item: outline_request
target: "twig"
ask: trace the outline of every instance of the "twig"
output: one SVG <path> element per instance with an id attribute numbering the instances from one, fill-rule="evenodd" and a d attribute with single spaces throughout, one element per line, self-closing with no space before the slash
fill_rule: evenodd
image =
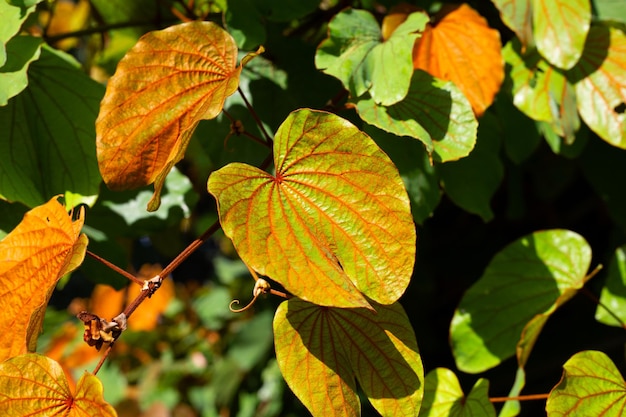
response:
<path id="1" fill-rule="evenodd" d="M 250 103 L 240 87 L 238 87 L 238 90 L 252 116 L 262 132 L 265 137 L 267 143 L 271 149 L 273 146 L 273 140 L 267 132 L 262 122 L 252 107 Z"/>
<path id="2" fill-rule="evenodd" d="M 549 396 L 549 394 L 531 394 L 529 395 L 524 395 L 513 397 L 495 397 L 489 398 L 489 402 L 496 403 L 510 401 L 521 401 L 542 400 L 546 400 Z"/>
<path id="3" fill-rule="evenodd" d="M 585 295 L 595 303 L 602 308 L 615 320 L 620 324 L 622 328 L 626 329 L 626 324 L 622 321 L 620 317 L 615 314 L 609 307 L 602 303 L 598 297 L 586 288 L 582 288 L 581 293 Z"/>
<path id="4" fill-rule="evenodd" d="M 87 250 L 86 254 L 118 273 L 130 280 L 140 285 L 144 285 L 144 281 L 136 277 L 132 274 L 122 269 L 114 264 L 103 258 L 95 254 L 88 250 Z"/>
<path id="5" fill-rule="evenodd" d="M 100 26 L 64 33 L 62 33 L 51 36 L 44 35 L 43 38 L 46 42 L 51 44 L 67 38 L 87 36 L 88 35 L 103 33 L 111 30 L 131 27 L 150 26 L 159 26 L 171 24 L 178 22 L 178 20 L 170 19 L 162 22 L 146 21 L 132 21 L 107 24 Z"/>

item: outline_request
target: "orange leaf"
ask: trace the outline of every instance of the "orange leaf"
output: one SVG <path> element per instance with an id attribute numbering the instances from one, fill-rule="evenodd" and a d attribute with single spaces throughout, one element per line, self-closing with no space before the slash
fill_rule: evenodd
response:
<path id="1" fill-rule="evenodd" d="M 159 205 L 159 196 L 165 177 L 173 165 L 182 159 L 192 133 L 199 121 L 216 117 L 222 109 L 225 99 L 237 90 L 241 66 L 236 68 L 237 48 L 231 36 L 216 24 L 209 22 L 190 22 L 146 34 L 138 42 L 119 63 L 115 74 L 109 81 L 96 124 L 98 162 L 104 181 L 113 190 L 129 189 L 155 183 L 155 194 L 149 204 L 149 210 L 156 210 Z"/>
<path id="2" fill-rule="evenodd" d="M 84 220 L 82 210 L 79 219 L 74 222 L 55 197 L 47 203 L 30 210 L 19 225 L 0 242 L 0 306 L 2 313 L 0 320 L 0 334 L 4 335 L 0 344 L 0 361 L 35 349 L 37 336 L 41 328 L 45 307 L 58 280 L 65 274 L 72 271 L 82 262 L 87 244 L 87 237 L 80 233 Z"/>
<path id="3" fill-rule="evenodd" d="M 60 365 L 52 359 L 36 354 L 27 354 L 13 358 L 0 364 L 0 414 L 4 417 L 41 416 L 54 417 L 82 417 L 86 416 L 95 417 L 112 417 L 117 415 L 113 407 L 105 402 L 103 398 L 103 388 L 101 382 L 93 375 L 85 373 L 78 382 L 75 393 L 71 392 L 66 378 Z"/>
<path id="4" fill-rule="evenodd" d="M 434 18 L 435 23 L 427 26 L 422 36 L 416 42 L 413 54 L 414 69 L 422 69 L 439 78 L 453 82 L 467 97 L 476 115 L 480 117 L 491 104 L 504 78 L 504 67 L 501 52 L 501 43 L 499 33 L 488 26 L 487 21 L 467 4 L 455 6 L 445 6 Z"/>

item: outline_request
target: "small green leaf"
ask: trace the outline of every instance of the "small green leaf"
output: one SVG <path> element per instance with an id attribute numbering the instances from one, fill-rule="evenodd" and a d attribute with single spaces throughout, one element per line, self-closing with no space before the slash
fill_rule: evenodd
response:
<path id="1" fill-rule="evenodd" d="M 426 375 L 424 397 L 422 407 L 419 413 L 419 417 L 472 417 L 476 416 L 487 417 L 496 417 L 495 409 L 489 400 L 488 392 L 489 386 L 488 380 L 481 378 L 476 382 L 469 395 L 465 397 L 455 373 L 450 370 L 445 368 L 438 368 L 431 371 Z"/>
<path id="2" fill-rule="evenodd" d="M 329 37 L 321 43 L 316 54 L 315 63 L 317 68 L 339 79 L 355 99 L 368 91 L 375 103 L 387 106 L 401 101 L 408 93 L 413 71 L 412 53 L 415 40 L 420 36 L 419 32 L 423 31 L 428 20 L 427 14 L 420 12 L 413 13 L 394 31 L 389 39 L 383 41 L 380 27 L 372 14 L 363 10 L 348 9 L 336 15 L 329 24 Z"/>
<path id="3" fill-rule="evenodd" d="M 526 48 L 534 48 L 534 41 L 532 27 L 532 0 L 493 0 L 494 5 L 498 8 L 501 17 L 503 21 L 510 29 L 514 31 L 521 42 Z"/>
<path id="4" fill-rule="evenodd" d="M 564 370 L 561 381 L 551 392 L 547 401 L 546 408 L 548 417 L 600 416 L 607 417 L 622 417 L 626 409 L 626 385 L 622 376 L 616 366 L 606 354 L 598 351 L 583 351 L 572 356 L 563 366 Z"/>
<path id="5" fill-rule="evenodd" d="M 589 0 L 533 0 L 533 30 L 537 48 L 547 61 L 559 68 L 570 69 L 576 64 L 582 54 L 583 48 L 591 22 L 591 6 Z"/>
<path id="6" fill-rule="evenodd" d="M 7 58 L 5 47 L 9 40 L 15 36 L 20 30 L 22 24 L 26 19 L 35 9 L 36 4 L 42 0 L 33 0 L 28 2 L 24 1 L 22 2 L 14 1 L 10 2 L 6 1 L 0 1 L 0 20 L 3 24 L 0 24 L 0 68 L 5 65 Z"/>
<path id="7" fill-rule="evenodd" d="M 604 21 L 613 21 L 621 23 L 626 23 L 626 2 L 619 0 L 592 0 L 592 7 L 594 14 L 598 19 Z"/>
<path id="8" fill-rule="evenodd" d="M 374 407 L 384 416 L 416 416 L 419 409 L 423 394 L 423 369 L 414 333 L 405 312 L 398 303 L 386 306 L 374 305 L 376 311 L 363 308 L 347 309 L 321 307 L 293 298 L 279 305 L 274 321 L 274 329 L 277 361 L 288 385 L 314 416 L 360 416 L 360 403 L 356 390 L 356 380 Z"/>
<path id="9" fill-rule="evenodd" d="M 408 198 L 398 171 L 391 161 L 370 138 L 347 121 L 333 114 L 303 109 L 292 113 L 279 128 L 274 139 L 275 176 L 243 163 L 233 163 L 211 174 L 208 183 L 208 191 L 217 198 L 220 220 L 225 234 L 232 239 L 237 252 L 245 263 L 258 272 L 279 282 L 294 295 L 320 305 L 348 307 L 369 305 L 362 294 L 382 304 L 391 304 L 401 296 L 409 282 L 413 270 L 416 235 Z"/>
<path id="10" fill-rule="evenodd" d="M 28 80 L 27 71 L 30 63 L 39 58 L 41 46 L 42 42 L 40 38 L 29 36 L 16 36 L 9 41 L 6 46 L 7 58 L 6 64 L 0 68 L 0 106 L 5 106 L 10 98 L 14 97 L 25 89 L 28 84 Z"/>
<path id="11" fill-rule="evenodd" d="M 388 107 L 378 106 L 372 98 L 360 99 L 356 104 L 359 115 L 364 121 L 386 131 L 401 136 L 408 136 L 419 140 L 425 145 L 428 152 L 433 153 L 435 161 L 444 162 L 460 159 L 468 155 L 475 145 L 478 125 L 470 104 L 465 97 L 453 83 L 440 80 L 433 77 L 424 71 L 416 70 L 413 75 L 409 91 L 405 99 L 394 105 Z"/>
<path id="12" fill-rule="evenodd" d="M 458 368 L 464 372 L 479 373 L 493 367 L 516 353 L 522 367 L 545 321 L 556 309 L 584 285 L 591 258 L 591 248 L 581 236 L 571 231 L 557 229 L 537 232 L 526 236 L 508 245 L 491 260 L 483 275 L 464 295 L 454 315 L 451 326 L 451 345 Z"/>
<path id="13" fill-rule="evenodd" d="M 601 293 L 600 300 L 601 305 L 597 306 L 595 317 L 599 322 L 612 326 L 623 327 L 626 322 L 626 244 L 616 249 L 607 269 L 607 278 Z M 612 316 L 615 315 L 621 320 L 621 323 Z M 606 309 L 608 308 L 614 314 L 612 315 Z"/>
<path id="14" fill-rule="evenodd" d="M 525 161 L 537 148 L 541 141 L 541 137 L 534 121 L 522 113 L 518 108 L 514 106 L 510 99 L 501 94 L 495 100 L 493 109 L 501 123 L 504 150 L 509 159 L 517 165 Z"/>

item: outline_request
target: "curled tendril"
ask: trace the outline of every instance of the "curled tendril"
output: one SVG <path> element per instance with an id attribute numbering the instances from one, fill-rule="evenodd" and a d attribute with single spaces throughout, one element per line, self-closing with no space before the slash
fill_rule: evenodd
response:
<path id="1" fill-rule="evenodd" d="M 240 301 L 236 299 L 232 301 L 229 305 L 229 310 L 234 313 L 239 313 L 247 310 L 252 307 L 252 306 L 256 301 L 260 294 L 260 293 L 256 295 L 255 295 L 251 301 L 245 306 L 239 309 L 234 309 L 233 306 L 235 304 L 240 304 Z"/>
<path id="2" fill-rule="evenodd" d="M 253 299 L 245 306 L 240 309 L 234 309 L 233 305 L 237 304 L 238 305 L 241 301 L 234 299 L 229 305 L 229 310 L 232 312 L 237 313 L 245 311 L 249 309 L 256 301 L 258 297 L 262 294 L 268 293 L 271 289 L 269 284 L 266 280 L 257 277 L 253 291 Z"/>

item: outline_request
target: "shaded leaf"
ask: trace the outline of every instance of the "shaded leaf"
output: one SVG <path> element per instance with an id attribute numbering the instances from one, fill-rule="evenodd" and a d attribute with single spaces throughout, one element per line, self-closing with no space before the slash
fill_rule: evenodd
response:
<path id="1" fill-rule="evenodd" d="M 503 145 L 506 154 L 511 161 L 518 165 L 525 161 L 537 148 L 540 144 L 541 138 L 535 122 L 527 117 L 505 96 L 503 94 L 495 100 L 494 109 L 496 116 L 500 122 L 500 127 L 502 131 Z"/>
<path id="2" fill-rule="evenodd" d="M 423 369 L 415 337 L 409 321 L 402 307 L 397 303 L 387 306 L 375 305 L 376 312 L 363 308 L 349 309 L 325 308 L 293 298 L 279 305 L 274 321 L 274 330 L 277 360 L 286 382 L 313 415 L 328 416 L 360 416 L 360 404 L 356 389 L 356 381 L 375 408 L 384 416 L 414 416 L 418 412 L 423 394 Z"/>
<path id="3" fill-rule="evenodd" d="M 0 20 L 2 23 L 0 26 L 0 68 L 6 64 L 7 56 L 5 47 L 8 41 L 19 32 L 22 24 L 35 9 L 36 4 L 42 0 L 35 0 L 26 4 L 20 5 L 5 1 L 0 1 Z"/>
<path id="4" fill-rule="evenodd" d="M 10 201 L 19 201 L 30 207 L 34 207 L 47 201 L 51 195 L 66 193 L 66 205 L 71 207 L 81 202 L 92 204 L 99 190 L 101 179 L 98 172 L 94 142 L 94 126 L 99 101 L 102 96 L 103 87 L 82 72 L 77 62 L 68 55 L 43 45 L 40 58 L 31 64 L 28 72 L 29 84 L 26 90 L 10 101 L 8 105 L 0 108 L 0 156 L 0 197 Z"/>
<path id="5" fill-rule="evenodd" d="M 468 396 L 466 398 L 456 376 L 451 370 L 444 368 L 437 368 L 426 374 L 423 404 L 418 417 L 496 417 L 495 408 L 489 400 L 488 392 L 489 386 L 488 380 L 482 378 L 477 381 Z"/>
<path id="6" fill-rule="evenodd" d="M 591 249 L 581 236 L 571 231 L 555 229 L 533 233 L 517 240 L 506 247 L 493 257 L 482 276 L 464 295 L 454 315 L 451 325 L 451 345 L 458 368 L 464 372 L 477 373 L 494 367 L 517 352 L 519 362 L 522 367 L 545 321 L 554 311 L 584 285 L 591 258 Z"/>
<path id="7" fill-rule="evenodd" d="M 621 0 L 591 0 L 594 15 L 600 20 L 605 21 L 614 21 L 622 23 L 626 23 L 626 3 Z"/>
<path id="8" fill-rule="evenodd" d="M 563 366 L 564 370 L 561 381 L 551 392 L 547 401 L 546 408 L 548 417 L 569 416 L 586 416 L 593 415 L 609 417 L 618 417 L 623 416 L 626 409 L 626 383 L 616 366 L 606 354 L 598 351 L 582 351 L 572 356 Z"/>
<path id="9" fill-rule="evenodd" d="M 504 66 L 501 54 L 501 45 L 499 32 L 489 27 L 487 21 L 467 4 L 444 6 L 433 18 L 434 24 L 428 24 L 421 37 L 416 41 L 413 56 L 414 68 L 423 70 L 438 78 L 453 82 L 466 96 L 477 116 L 481 116 L 491 104 L 504 78 Z"/>
<path id="10" fill-rule="evenodd" d="M 534 48 L 534 41 L 532 27 L 533 10 L 532 9 L 532 0 L 491 0 L 498 9 L 502 20 L 510 29 L 514 31 L 517 36 L 520 40 L 524 50 Z"/>
<path id="11" fill-rule="evenodd" d="M 414 42 L 424 28 L 428 18 L 425 13 L 417 12 L 410 14 L 402 24 L 398 26 L 387 40 L 383 41 L 380 27 L 372 14 L 363 10 L 348 9 L 337 14 L 329 24 L 329 37 L 319 45 L 315 59 L 316 68 L 339 79 L 355 100 L 368 91 L 376 104 L 389 105 L 399 102 L 407 95 L 413 71 L 411 57 Z"/>
<path id="12" fill-rule="evenodd" d="M 9 99 L 22 92 L 26 87 L 28 83 L 27 71 L 30 63 L 39 58 L 41 46 L 42 42 L 40 38 L 29 36 L 16 36 L 9 41 L 6 45 L 7 61 L 3 67 L 0 67 L 0 106 L 6 105 Z"/>
<path id="13" fill-rule="evenodd" d="M 87 237 L 79 234 L 84 220 L 82 216 L 74 222 L 55 197 L 45 204 L 29 211 L 19 225 L 0 242 L 0 307 L 3 312 L 0 323 L 0 333 L 12 336 L 4 339 L 0 346 L 0 361 L 24 353 L 28 350 L 33 350 L 43 319 L 43 311 L 58 280 L 65 274 L 76 268 L 82 261 L 86 249 Z"/>
<path id="14" fill-rule="evenodd" d="M 566 75 L 574 83 L 577 97 L 578 110 L 582 118 L 590 128 L 604 140 L 616 147 L 626 149 L 626 116 L 620 108 L 626 101 L 626 35 L 619 29 L 594 24 L 589 33 L 583 54 L 578 64 Z"/>
<path id="15" fill-rule="evenodd" d="M 149 205 L 149 210 L 154 211 L 159 207 L 159 195 L 167 174 L 176 162 L 182 159 L 192 133 L 200 119 L 213 119 L 222 109 L 224 100 L 237 89 L 241 67 L 236 67 L 237 49 L 231 36 L 217 25 L 209 22 L 189 22 L 146 34 L 138 42 L 119 63 L 116 73 L 109 81 L 96 123 L 98 163 L 105 182 L 113 190 L 132 189 L 155 182 L 155 193 Z"/>
<path id="16" fill-rule="evenodd" d="M 117 415 L 113 407 L 105 402 L 103 398 L 103 388 L 101 382 L 93 375 L 85 373 L 77 383 L 75 392 L 71 392 L 65 375 L 59 364 L 45 356 L 34 354 L 28 354 L 12 358 L 0 364 L 0 413 L 6 417 L 40 416 L 59 417 L 112 417 Z"/>
<path id="17" fill-rule="evenodd" d="M 598 321 L 608 325 L 622 327 L 626 321 L 626 245 L 616 249 L 614 255 L 608 264 L 606 281 L 601 291 L 600 302 L 603 305 L 598 305 L 596 309 L 595 317 Z M 613 315 L 616 315 L 622 322 L 616 320 Z M 605 309 L 607 308 L 614 314 L 612 315 Z"/>
<path id="18" fill-rule="evenodd" d="M 364 121 L 381 129 L 400 136 L 407 136 L 418 139 L 425 145 L 428 152 L 433 155 L 435 160 L 441 162 L 456 160 L 467 156 L 475 145 L 477 128 L 478 124 L 469 103 L 465 97 L 453 83 L 440 80 L 433 77 L 424 71 L 416 70 L 413 75 L 409 91 L 406 98 L 397 104 L 388 107 L 378 106 L 372 98 L 360 99 L 356 104 L 356 108 L 359 115 Z"/>
<path id="19" fill-rule="evenodd" d="M 286 289 L 297 296 L 320 305 L 349 307 L 369 305 L 361 293 L 380 303 L 391 304 L 401 296 L 409 282 L 414 263 L 416 234 L 405 189 L 395 166 L 370 138 L 347 121 L 333 114 L 305 109 L 292 112 L 278 130 L 274 140 L 275 176 L 245 164 L 232 163 L 210 175 L 207 189 L 217 199 L 221 225 L 226 235 L 231 238 L 241 259 L 256 271 L 284 285 Z"/>

